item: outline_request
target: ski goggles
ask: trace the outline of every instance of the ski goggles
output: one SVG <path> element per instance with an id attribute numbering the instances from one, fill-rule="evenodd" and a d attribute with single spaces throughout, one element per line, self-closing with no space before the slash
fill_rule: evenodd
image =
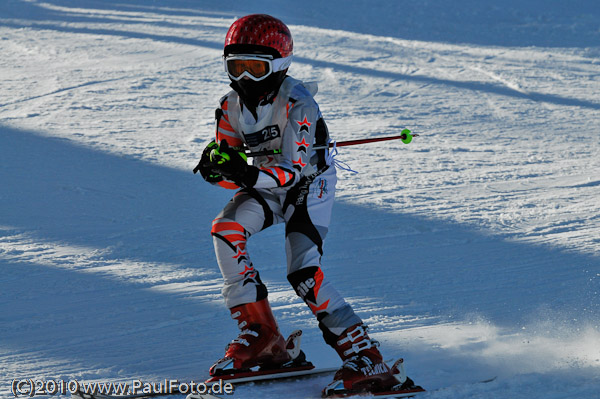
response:
<path id="1" fill-rule="evenodd" d="M 260 81 L 266 78 L 274 72 L 280 71 L 288 68 L 291 63 L 292 56 L 274 59 L 269 55 L 232 55 L 224 57 L 224 67 L 230 78 L 235 81 L 238 81 L 245 77 L 247 77 L 255 81 Z"/>

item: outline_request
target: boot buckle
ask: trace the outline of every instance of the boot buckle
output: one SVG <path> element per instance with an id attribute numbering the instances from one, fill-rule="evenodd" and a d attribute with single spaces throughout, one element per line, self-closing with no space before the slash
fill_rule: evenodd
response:
<path id="1" fill-rule="evenodd" d="M 363 350 L 372 348 L 372 344 L 371 340 L 363 340 L 357 343 L 353 343 L 351 348 L 345 351 L 344 352 L 344 356 L 347 356 L 352 353 L 356 353 L 357 354 Z"/>
<path id="2" fill-rule="evenodd" d="M 361 325 L 359 325 L 353 330 L 348 332 L 346 336 L 342 339 L 336 343 L 340 346 L 346 343 L 347 342 L 354 342 L 360 338 L 364 337 L 368 330 Z"/>

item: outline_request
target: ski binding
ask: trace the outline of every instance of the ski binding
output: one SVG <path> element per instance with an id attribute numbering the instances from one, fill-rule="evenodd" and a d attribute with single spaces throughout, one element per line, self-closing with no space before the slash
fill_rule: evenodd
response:
<path id="1" fill-rule="evenodd" d="M 301 330 L 296 330 L 286 339 L 286 348 L 292 360 L 276 368 L 265 368 L 259 366 L 241 370 L 236 370 L 230 369 L 233 363 L 231 359 L 223 359 L 217 363 L 216 373 L 204 382 L 209 385 L 222 381 L 234 384 L 280 379 L 327 373 L 336 371 L 339 367 L 320 368 L 316 368 L 311 362 L 307 361 L 304 353 L 300 348 Z"/>
<path id="2" fill-rule="evenodd" d="M 404 360 L 401 358 L 395 362 L 391 368 L 392 371 L 399 383 L 393 389 L 386 391 L 363 391 L 349 390 L 345 388 L 342 381 L 334 381 L 327 386 L 323 391 L 323 397 L 328 398 L 372 397 L 379 398 L 401 398 L 412 397 L 426 391 L 423 388 L 414 384 L 414 382 L 406 376 L 404 365 Z"/>

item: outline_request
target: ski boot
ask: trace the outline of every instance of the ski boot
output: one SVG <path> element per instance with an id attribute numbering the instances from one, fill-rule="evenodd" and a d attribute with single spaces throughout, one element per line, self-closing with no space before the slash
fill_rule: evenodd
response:
<path id="1" fill-rule="evenodd" d="M 291 356 L 286 347 L 286 341 L 280 333 L 271 309 L 266 298 L 257 302 L 240 305 L 230 309 L 232 318 L 238 321 L 238 326 L 241 331 L 238 337 L 227 345 L 224 357 L 216 362 L 210 369 L 209 374 L 213 376 L 228 374 L 233 374 L 240 371 L 247 371 L 251 368 L 257 366 L 264 368 L 276 368 L 291 360 Z"/>
<path id="2" fill-rule="evenodd" d="M 323 397 L 341 397 L 354 394 L 399 392 L 399 393 L 424 391 L 421 387 L 415 386 L 414 382 L 405 375 L 402 358 L 391 367 L 386 364 L 378 348 L 380 343 L 369 337 L 367 333 L 368 327 L 361 324 L 357 324 L 345 330 L 332 345 L 343 361 L 343 366 L 335 373 L 333 382 L 323 389 Z"/>

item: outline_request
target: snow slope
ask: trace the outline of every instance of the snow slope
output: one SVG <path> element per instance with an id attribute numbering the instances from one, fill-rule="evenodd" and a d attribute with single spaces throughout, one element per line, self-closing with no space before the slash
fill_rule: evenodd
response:
<path id="1" fill-rule="evenodd" d="M 201 380 L 236 331 L 220 296 L 221 278 L 213 256 L 209 230 L 212 219 L 233 193 L 208 185 L 190 172 L 212 134 L 214 109 L 227 88 L 220 57 L 225 32 L 235 18 L 253 12 L 268 12 L 288 22 L 295 39 L 295 60 L 289 72 L 295 77 L 319 82 L 318 100 L 333 136 L 339 140 L 395 134 L 405 126 L 422 135 L 407 146 L 399 142 L 343 148 L 338 156 L 360 174 L 339 171 L 338 198 L 323 260 L 325 272 L 370 326 L 388 358 L 405 357 L 409 375 L 428 389 L 428 398 L 599 398 L 600 386 L 600 46 L 600 6 L 597 1 L 473 1 L 306 1 L 292 5 L 268 0 L 253 2 L 231 1 L 225 6 L 209 1 L 71 0 L 6 0 L 0 4 L 0 244 L 0 397 L 9 397 L 13 378 L 74 379 L 89 381 L 160 381 L 166 378 Z M 266 242 L 284 234 L 277 225 L 249 241 L 254 262 L 270 289 L 270 299 L 284 333 L 302 327 L 308 357 L 323 365 L 336 364 L 334 353 L 324 345 L 313 317 L 287 284 L 282 245 L 267 249 Z M 331 376 L 299 381 L 236 388 L 235 398 L 316 398 Z M 490 384 L 462 385 L 496 376 Z"/>

